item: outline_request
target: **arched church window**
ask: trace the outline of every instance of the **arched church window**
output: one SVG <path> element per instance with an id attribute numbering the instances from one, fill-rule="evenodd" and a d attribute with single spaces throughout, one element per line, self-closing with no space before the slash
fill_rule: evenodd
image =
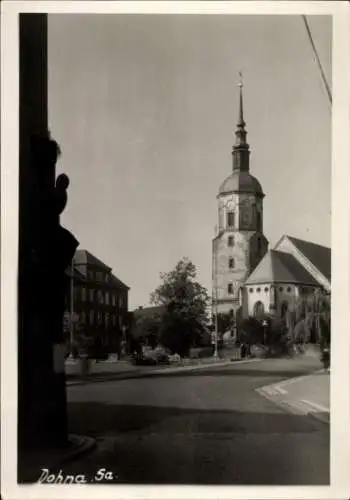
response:
<path id="1" fill-rule="evenodd" d="M 230 227 L 234 227 L 235 225 L 235 213 L 232 211 L 231 211 L 227 213 L 227 226 Z"/>
<path id="2" fill-rule="evenodd" d="M 261 242 L 261 238 L 259 237 L 258 236 L 257 243 L 257 250 L 259 255 L 261 251 L 261 246 L 262 246 Z"/>
<path id="3" fill-rule="evenodd" d="M 264 313 L 264 304 L 260 301 L 259 301 L 255 303 L 254 308 L 254 316 L 258 318 L 259 317 L 261 317 Z"/>
<path id="4" fill-rule="evenodd" d="M 233 293 L 233 285 L 234 284 L 230 283 L 228 285 L 228 293 L 231 294 Z"/>
<path id="5" fill-rule="evenodd" d="M 281 306 L 281 318 L 284 319 L 288 311 L 288 302 L 283 302 Z"/>
<path id="6" fill-rule="evenodd" d="M 231 256 L 231 258 L 229 258 L 229 269 L 233 269 L 234 267 L 234 260 Z"/>
<path id="7" fill-rule="evenodd" d="M 256 213 L 257 229 L 260 230 L 261 230 L 261 214 L 259 210 L 257 209 L 256 208 Z"/>
<path id="8" fill-rule="evenodd" d="M 234 236 L 229 236 L 228 239 L 228 246 L 233 247 L 234 245 Z"/>
<path id="9" fill-rule="evenodd" d="M 267 288 L 266 286 L 264 289 L 265 292 L 268 292 L 269 290 L 268 286 Z"/>

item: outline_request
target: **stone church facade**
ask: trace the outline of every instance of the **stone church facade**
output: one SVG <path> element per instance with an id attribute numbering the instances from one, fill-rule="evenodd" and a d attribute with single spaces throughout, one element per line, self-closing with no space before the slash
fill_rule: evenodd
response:
<path id="1" fill-rule="evenodd" d="M 268 250 L 269 243 L 263 232 L 263 204 L 264 194 L 260 183 L 250 172 L 250 153 L 243 115 L 243 104 L 242 85 L 240 85 L 239 108 L 239 117 L 235 134 L 236 138 L 232 153 L 232 173 L 222 182 L 217 196 L 218 206 L 218 224 L 216 234 L 212 243 L 212 308 L 213 318 L 217 314 L 231 314 L 233 321 L 250 316 L 258 316 L 265 313 L 283 317 L 288 309 L 294 306 L 299 297 L 320 290 L 330 293 L 331 285 L 331 249 L 326 247 L 285 235 L 278 241 L 273 250 Z"/>

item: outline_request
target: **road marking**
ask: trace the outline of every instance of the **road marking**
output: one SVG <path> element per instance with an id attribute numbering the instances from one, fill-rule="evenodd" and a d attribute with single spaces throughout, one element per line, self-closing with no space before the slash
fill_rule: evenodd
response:
<path id="1" fill-rule="evenodd" d="M 306 400 L 301 400 L 301 402 L 305 404 L 309 407 L 311 408 L 310 411 L 317 412 L 322 412 L 329 413 L 330 411 L 330 409 L 325 407 L 325 406 L 319 404 Z"/>

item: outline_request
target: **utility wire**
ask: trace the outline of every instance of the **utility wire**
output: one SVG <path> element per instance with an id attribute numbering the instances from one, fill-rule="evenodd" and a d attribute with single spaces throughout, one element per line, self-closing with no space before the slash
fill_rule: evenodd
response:
<path id="1" fill-rule="evenodd" d="M 309 39 L 310 43 L 312 47 L 315 58 L 321 74 L 321 77 L 323 81 L 330 103 L 331 107 L 332 105 L 332 94 L 329 86 L 321 63 L 317 52 L 315 44 L 313 40 L 310 28 L 307 20 L 305 15 L 302 15 L 302 16 L 305 26 Z"/>

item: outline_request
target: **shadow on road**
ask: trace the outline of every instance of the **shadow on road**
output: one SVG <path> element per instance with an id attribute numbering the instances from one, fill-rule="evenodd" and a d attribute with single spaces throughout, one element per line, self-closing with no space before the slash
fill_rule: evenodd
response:
<path id="1" fill-rule="evenodd" d="M 138 431 L 151 432 L 153 425 L 157 433 L 175 433 L 182 432 L 192 434 L 215 434 L 219 439 L 221 434 L 243 434 L 248 433 L 261 434 L 292 433 L 310 433 L 319 430 L 319 424 L 312 421 L 307 417 L 284 412 L 278 413 L 261 413 L 220 410 L 188 409 L 184 408 L 136 405 L 117 405 L 94 402 L 90 403 L 69 403 L 69 428 L 72 433 L 85 434 L 95 437 L 102 436 L 113 433 L 125 433 Z"/>
<path id="2" fill-rule="evenodd" d="M 117 474 L 114 484 L 167 484 L 276 485 L 298 485 L 329 484 L 329 431 L 327 427 L 306 417 L 285 413 L 249 412 L 224 410 L 190 409 L 141 405 L 127 405 L 83 402 L 69 404 L 69 432 L 95 437 L 99 445 L 96 452 L 78 461 L 63 465 L 62 469 L 65 474 L 84 474 L 91 478 L 99 468 L 103 467 Z"/>
<path id="3" fill-rule="evenodd" d="M 198 368 L 192 371 L 181 371 L 169 373 L 161 370 L 157 373 L 129 373 L 123 374 L 103 373 L 90 376 L 85 382 L 97 383 L 111 380 L 127 380 L 149 378 L 167 378 L 200 377 L 211 377 L 215 376 L 234 377 L 252 377 L 261 378 L 274 377 L 281 380 L 312 374 L 313 370 L 309 368 L 295 370 L 277 369 L 240 368 L 233 364 L 227 366 L 224 368 L 215 368 L 215 367 L 199 369 Z M 67 380 L 79 380 L 77 376 L 73 377 L 69 376 Z M 315 371 L 319 368 L 315 367 Z"/>

